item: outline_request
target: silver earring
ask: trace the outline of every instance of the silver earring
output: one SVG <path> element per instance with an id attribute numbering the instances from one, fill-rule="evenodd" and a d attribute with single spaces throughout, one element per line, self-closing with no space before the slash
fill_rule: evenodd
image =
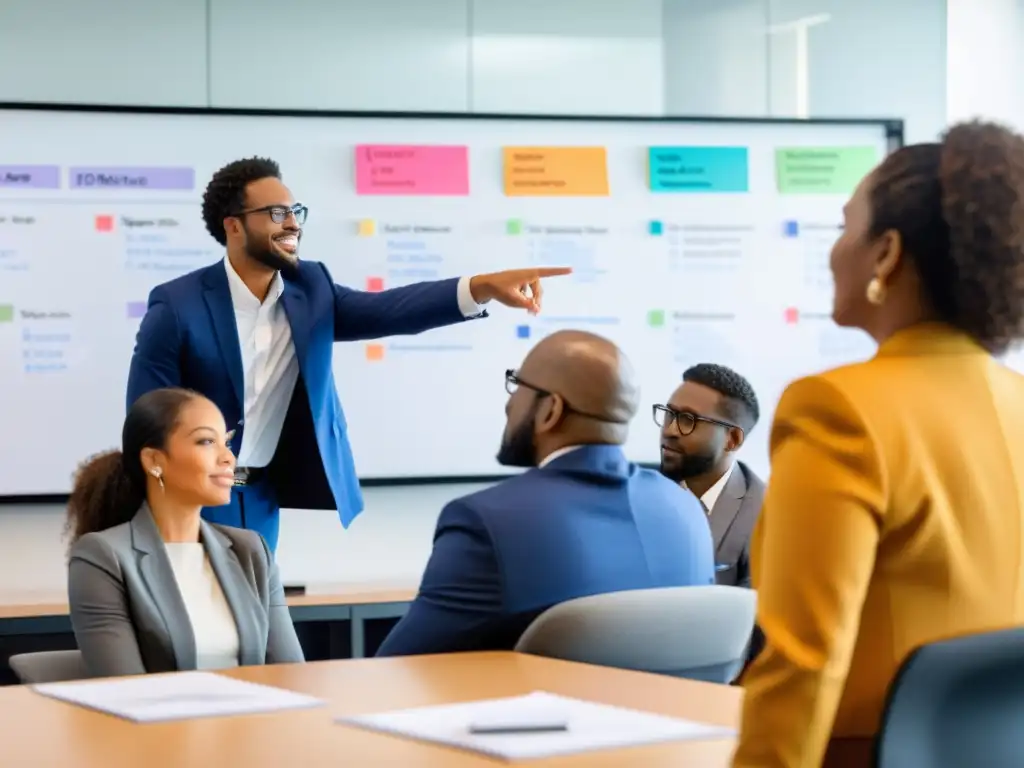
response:
<path id="1" fill-rule="evenodd" d="M 157 479 L 161 490 L 165 490 L 164 482 L 162 478 L 162 470 L 158 467 L 152 469 L 150 473 Z"/>

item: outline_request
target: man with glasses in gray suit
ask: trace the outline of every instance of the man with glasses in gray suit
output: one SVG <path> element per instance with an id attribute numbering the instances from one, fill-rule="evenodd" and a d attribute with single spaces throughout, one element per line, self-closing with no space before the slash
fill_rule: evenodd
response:
<path id="1" fill-rule="evenodd" d="M 750 587 L 749 540 L 763 501 L 765 486 L 761 479 L 745 464 L 735 459 L 735 455 L 759 420 L 759 405 L 753 388 L 745 378 L 725 366 L 705 363 L 690 367 L 683 375 L 683 382 L 672 395 L 667 404 L 654 406 L 654 419 L 661 428 L 661 473 L 693 492 L 701 502 L 709 518 L 716 551 L 716 581 L 720 584 Z"/>

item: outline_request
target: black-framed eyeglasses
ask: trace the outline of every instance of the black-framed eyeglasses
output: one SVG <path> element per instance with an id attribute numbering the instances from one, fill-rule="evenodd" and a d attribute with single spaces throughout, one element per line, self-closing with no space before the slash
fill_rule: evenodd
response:
<path id="1" fill-rule="evenodd" d="M 506 369 L 505 374 L 505 391 L 510 395 L 514 394 L 520 386 L 534 391 L 539 397 L 549 397 L 556 394 L 548 390 L 540 388 L 523 380 L 514 369 Z M 575 408 L 562 396 L 564 411 L 580 416 L 608 423 L 616 424 L 625 422 L 586 412 Z"/>
<path id="2" fill-rule="evenodd" d="M 651 407 L 655 424 L 663 428 L 670 423 L 674 423 L 680 434 L 685 436 L 691 434 L 696 427 L 698 422 L 704 422 L 732 429 L 738 429 L 742 432 L 742 428 L 729 422 L 684 411 L 677 411 L 665 405 L 656 404 Z"/>
<path id="3" fill-rule="evenodd" d="M 292 206 L 273 205 L 239 211 L 231 215 L 238 217 L 259 213 L 267 213 L 274 223 L 282 223 L 286 221 L 289 215 L 293 215 L 299 225 L 303 225 L 307 219 L 308 213 L 308 207 L 298 203 Z"/>

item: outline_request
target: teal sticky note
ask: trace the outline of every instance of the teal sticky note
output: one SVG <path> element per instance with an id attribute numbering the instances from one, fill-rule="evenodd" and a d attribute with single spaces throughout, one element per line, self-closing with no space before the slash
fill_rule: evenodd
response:
<path id="1" fill-rule="evenodd" d="M 663 234 L 663 227 L 662 222 L 655 220 L 649 222 L 649 234 L 653 236 L 659 236 Z"/>
<path id="2" fill-rule="evenodd" d="M 748 151 L 746 147 L 690 146 L 667 147 L 649 147 L 648 164 L 648 180 L 651 191 L 665 193 L 746 193 L 749 188 L 749 174 Z"/>

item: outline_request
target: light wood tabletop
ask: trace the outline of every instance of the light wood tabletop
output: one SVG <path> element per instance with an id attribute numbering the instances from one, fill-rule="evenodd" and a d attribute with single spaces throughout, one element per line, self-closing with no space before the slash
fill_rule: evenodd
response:
<path id="1" fill-rule="evenodd" d="M 404 768 L 462 768 L 503 764 L 480 755 L 333 723 L 336 716 L 523 694 L 538 690 L 726 726 L 737 725 L 743 692 L 736 688 L 503 652 L 342 661 L 244 668 L 226 674 L 327 699 L 327 708 L 275 714 L 203 719 L 163 724 L 139 725 L 40 696 L 26 687 L 0 688 L 0 718 L 5 736 L 0 740 L 0 766 L 75 766 L 79 768 L 166 768 L 184 766 L 339 766 L 400 766 Z M 678 742 L 524 762 L 532 768 L 604 768 L 628 766 L 659 768 L 690 766 L 709 768 L 729 766 L 734 740 Z"/>
<path id="2" fill-rule="evenodd" d="M 293 607 L 332 605 L 362 605 L 409 602 L 415 597 L 418 585 L 398 582 L 311 584 L 307 586 L 305 594 L 291 595 L 287 598 L 288 604 Z M 28 618 L 46 616 L 66 616 L 69 611 L 66 593 L 47 591 L 2 591 L 0 595 L 0 619 Z"/>

